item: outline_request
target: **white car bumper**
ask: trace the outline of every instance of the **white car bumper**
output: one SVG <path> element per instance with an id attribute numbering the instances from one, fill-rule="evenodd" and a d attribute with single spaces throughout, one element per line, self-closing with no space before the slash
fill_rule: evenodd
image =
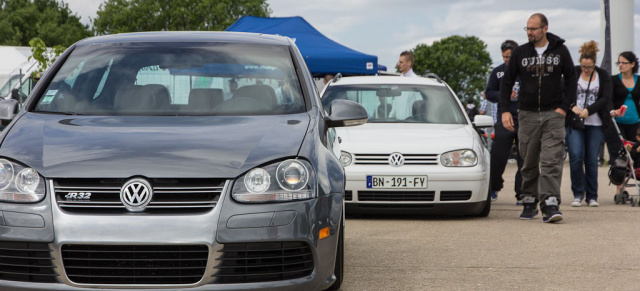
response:
<path id="1" fill-rule="evenodd" d="M 419 213 L 431 212 L 441 214 L 473 214 L 479 212 L 488 199 L 489 177 L 488 167 L 479 166 L 464 168 L 449 168 L 441 166 L 411 167 L 404 167 L 396 168 L 389 166 L 353 166 L 350 170 L 347 166 L 347 179 L 346 188 L 347 192 L 345 203 L 349 212 L 405 212 L 412 209 Z M 372 188 L 371 183 L 367 183 L 368 176 L 395 176 L 399 177 L 426 176 L 427 181 L 426 188 L 396 188 L 389 186 L 385 188 Z"/>

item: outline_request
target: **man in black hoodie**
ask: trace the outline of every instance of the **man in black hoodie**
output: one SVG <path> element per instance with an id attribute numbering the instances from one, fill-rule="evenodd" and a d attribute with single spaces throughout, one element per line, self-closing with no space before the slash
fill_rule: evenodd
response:
<path id="1" fill-rule="evenodd" d="M 539 202 L 543 215 L 543 222 L 559 222 L 564 218 L 559 210 L 564 148 L 565 140 L 565 117 L 576 95 L 577 82 L 573 61 L 563 39 L 548 32 L 548 20 L 543 14 L 537 13 L 530 16 L 525 27 L 529 42 L 516 48 L 509 61 L 502 81 L 500 93 L 500 104 L 503 126 L 509 130 L 514 130 L 514 123 L 512 115 L 509 110 L 510 98 L 516 78 L 520 77 L 519 106 L 519 149 L 524 162 L 521 172 L 523 180 L 522 186 L 524 210 L 520 216 L 521 219 L 533 219 L 538 213 L 537 206 Z"/>

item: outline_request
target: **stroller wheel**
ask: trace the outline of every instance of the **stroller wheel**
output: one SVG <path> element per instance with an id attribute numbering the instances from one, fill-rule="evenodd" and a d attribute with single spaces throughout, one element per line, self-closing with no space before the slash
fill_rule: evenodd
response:
<path id="1" fill-rule="evenodd" d="M 631 206 L 634 207 L 638 204 L 638 198 L 637 196 L 633 196 L 632 198 L 631 196 Z"/>
<path id="2" fill-rule="evenodd" d="M 614 196 L 614 200 L 615 204 L 619 204 L 621 203 L 620 199 L 620 195 L 619 194 L 615 194 Z"/>

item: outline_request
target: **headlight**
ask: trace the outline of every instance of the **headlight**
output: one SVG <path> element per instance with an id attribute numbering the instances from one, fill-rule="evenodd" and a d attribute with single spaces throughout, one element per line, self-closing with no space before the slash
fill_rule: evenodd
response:
<path id="1" fill-rule="evenodd" d="M 249 192 L 254 193 L 260 193 L 265 191 L 269 189 L 270 183 L 271 178 L 267 171 L 261 168 L 251 169 L 245 176 L 244 181 L 245 186 Z"/>
<path id="2" fill-rule="evenodd" d="M 441 155 L 441 162 L 444 166 L 449 167 L 471 167 L 477 165 L 477 157 L 476 153 L 472 150 L 457 150 L 455 151 L 447 152 Z"/>
<path id="3" fill-rule="evenodd" d="M 277 170 L 276 177 L 279 185 L 282 189 L 294 191 L 302 190 L 307 184 L 309 174 L 307 168 L 301 163 L 295 160 L 288 160 L 279 164 Z"/>
<path id="4" fill-rule="evenodd" d="M 26 203 L 41 201 L 45 195 L 45 186 L 44 179 L 41 178 L 37 171 L 32 168 L 25 167 L 21 165 L 5 159 L 0 159 L 0 201 Z"/>
<path id="5" fill-rule="evenodd" d="M 240 202 L 254 203 L 277 202 L 284 202 L 309 199 L 315 197 L 315 173 L 309 162 L 297 159 L 288 160 L 252 169 L 235 181 L 232 193 L 233 198 Z"/>
<path id="6" fill-rule="evenodd" d="M 352 156 L 350 153 L 342 151 L 339 160 L 343 167 L 345 167 L 349 166 L 352 162 Z"/>

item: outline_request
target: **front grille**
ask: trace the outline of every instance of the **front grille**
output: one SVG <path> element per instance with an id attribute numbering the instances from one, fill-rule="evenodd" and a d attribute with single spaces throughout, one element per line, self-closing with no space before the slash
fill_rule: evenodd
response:
<path id="1" fill-rule="evenodd" d="M 145 212 L 164 213 L 188 213 L 209 211 L 214 208 L 222 192 L 226 180 L 220 179 L 149 179 L 153 189 L 153 199 L 145 209 Z M 57 203 L 61 209 L 68 212 L 115 213 L 124 213 L 128 212 L 120 199 L 120 190 L 127 179 L 56 179 L 54 183 L 54 190 Z"/>
<path id="2" fill-rule="evenodd" d="M 201 280 L 206 268 L 208 253 L 208 247 L 203 245 L 74 245 L 62 245 L 62 257 L 65 270 L 69 279 L 75 283 L 84 284 L 193 284 Z"/>
<path id="3" fill-rule="evenodd" d="M 54 270 L 53 260 L 51 256 L 51 251 L 46 243 L 10 242 L 0 242 L 0 280 L 28 282 L 49 283 L 57 282 L 57 275 Z"/>
<path id="4" fill-rule="evenodd" d="M 346 190 L 345 193 L 345 198 L 343 198 L 347 201 L 352 201 L 353 199 L 353 195 L 351 190 Z"/>
<path id="5" fill-rule="evenodd" d="M 471 199 L 472 191 L 441 191 L 440 194 L 440 201 L 462 201 Z"/>
<path id="6" fill-rule="evenodd" d="M 217 266 L 218 272 L 214 275 L 215 279 L 213 283 L 223 284 L 236 283 L 266 282 L 271 281 L 287 280 L 305 277 L 311 275 L 314 268 L 313 256 L 310 248 L 305 242 L 270 242 L 266 243 L 241 243 L 225 244 L 220 253 Z"/>
<path id="7" fill-rule="evenodd" d="M 389 165 L 389 158 L 390 154 L 354 154 L 354 163 L 357 165 Z M 437 165 L 438 163 L 437 154 L 403 154 L 405 166 L 412 165 Z"/>
<path id="8" fill-rule="evenodd" d="M 420 201 L 434 201 L 435 191 L 358 191 L 358 201 Z"/>

